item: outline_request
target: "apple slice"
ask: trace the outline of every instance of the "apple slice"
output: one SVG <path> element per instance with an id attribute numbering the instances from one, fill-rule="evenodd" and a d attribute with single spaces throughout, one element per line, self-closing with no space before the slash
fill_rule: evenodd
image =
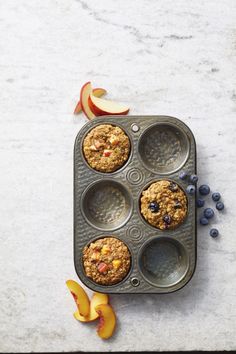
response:
<path id="1" fill-rule="evenodd" d="M 104 294 L 95 292 L 92 297 L 90 305 L 90 311 L 88 316 L 86 317 L 80 315 L 79 311 L 77 311 L 74 313 L 74 317 L 78 320 L 82 322 L 90 322 L 96 320 L 99 316 L 97 312 L 95 311 L 95 307 L 102 304 L 108 304 L 109 298 L 107 294 Z"/>
<path id="2" fill-rule="evenodd" d="M 66 284 L 70 291 L 75 301 L 78 308 L 78 310 L 81 316 L 88 316 L 90 311 L 90 302 L 88 297 L 86 293 L 82 287 L 76 282 L 72 280 L 68 280 L 67 279 Z"/>
<path id="3" fill-rule="evenodd" d="M 113 101 L 105 100 L 94 96 L 92 92 L 93 91 L 91 91 L 88 98 L 88 104 L 90 108 L 94 115 L 98 116 L 105 115 L 124 115 L 128 113 L 129 111 L 129 107 L 117 103 Z"/>
<path id="4" fill-rule="evenodd" d="M 99 316 L 99 324 L 97 330 L 97 334 L 103 339 L 107 339 L 111 337 L 115 329 L 116 323 L 116 317 L 114 312 L 111 306 L 107 304 L 103 304 L 96 306 L 95 309 Z"/>
<path id="5" fill-rule="evenodd" d="M 94 88 L 92 92 L 95 97 L 101 97 L 107 93 L 107 91 L 105 89 L 101 88 Z M 81 102 L 79 100 L 74 110 L 74 113 L 75 115 L 80 113 L 82 110 Z"/>
<path id="6" fill-rule="evenodd" d="M 91 110 L 88 103 L 88 99 L 91 93 L 92 93 L 92 89 L 91 82 L 87 82 L 82 86 L 80 94 L 80 100 L 82 109 L 85 114 L 90 120 L 96 117 L 95 116 L 95 115 Z"/>

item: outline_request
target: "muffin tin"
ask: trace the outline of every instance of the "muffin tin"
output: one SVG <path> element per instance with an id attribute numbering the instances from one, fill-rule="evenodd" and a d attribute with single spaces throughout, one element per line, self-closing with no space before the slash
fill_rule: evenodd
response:
<path id="1" fill-rule="evenodd" d="M 186 192 L 187 182 L 179 180 L 178 175 L 182 169 L 191 174 L 196 174 L 196 146 L 194 137 L 191 131 L 183 122 L 176 118 L 167 116 L 103 116 L 88 122 L 77 135 L 74 150 L 74 260 L 76 272 L 83 283 L 92 290 L 105 293 L 167 293 L 175 291 L 183 287 L 191 278 L 194 272 L 196 263 L 196 218 L 195 195 L 190 196 L 186 193 L 188 201 L 188 214 L 184 222 L 174 230 L 160 230 L 147 223 L 140 212 L 140 198 L 143 190 L 155 181 L 163 179 L 175 182 Z M 94 240 L 109 236 L 116 237 L 125 243 L 131 252 L 131 267 L 127 276 L 120 282 L 114 285 L 106 286 L 95 283 L 85 275 L 83 264 L 83 248 Z M 131 145 L 130 157 L 123 166 L 115 172 L 109 173 L 98 172 L 90 167 L 85 160 L 82 147 L 84 138 L 91 129 L 100 124 L 109 124 L 121 127 L 129 137 Z"/>

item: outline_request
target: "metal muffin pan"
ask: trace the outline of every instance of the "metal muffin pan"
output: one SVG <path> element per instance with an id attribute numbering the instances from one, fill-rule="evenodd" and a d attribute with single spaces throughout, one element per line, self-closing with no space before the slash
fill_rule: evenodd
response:
<path id="1" fill-rule="evenodd" d="M 93 291 L 108 293 L 168 293 L 178 290 L 188 283 L 194 272 L 196 264 L 196 218 L 195 195 L 190 196 L 186 193 L 188 201 L 188 214 L 183 223 L 174 230 L 160 230 L 147 223 L 140 213 L 140 197 L 143 190 L 153 182 L 163 179 L 174 181 L 186 192 L 187 182 L 181 180 L 177 177 L 181 168 L 191 174 L 196 174 L 196 146 L 194 137 L 191 131 L 183 122 L 176 118 L 167 116 L 103 116 L 88 122 L 77 135 L 74 150 L 74 260 L 76 272 L 83 283 Z M 83 264 L 83 248 L 94 240 L 109 236 L 116 237 L 125 243 L 131 252 L 131 268 L 126 277 L 120 282 L 114 285 L 106 286 L 97 284 L 85 275 Z M 85 160 L 82 147 L 84 138 L 91 129 L 100 124 L 110 124 L 122 128 L 130 139 L 131 149 L 129 158 L 123 166 L 115 172 L 109 173 L 98 172 L 90 167 Z"/>

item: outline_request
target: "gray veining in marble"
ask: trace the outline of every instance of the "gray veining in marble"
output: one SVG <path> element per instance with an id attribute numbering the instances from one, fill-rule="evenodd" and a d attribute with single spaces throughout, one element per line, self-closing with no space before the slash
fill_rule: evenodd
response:
<path id="1" fill-rule="evenodd" d="M 0 352 L 110 351 L 219 350 L 236 350 L 236 242 L 234 222 L 236 216 L 235 195 L 236 160 L 235 155 L 236 126 L 235 122 L 236 106 L 236 2 L 232 0 L 213 1 L 165 0 L 95 1 L 89 0 L 47 1 L 0 1 L 0 161 L 1 165 L 0 212 L 1 266 L 0 309 Z M 95 86 L 107 88 L 110 98 L 129 104 L 132 114 L 161 114 L 179 117 L 193 130 L 197 141 L 199 182 L 206 182 L 222 193 L 227 208 L 224 213 L 218 213 L 213 224 L 219 228 L 221 236 L 215 241 L 208 236 L 209 228 L 198 228 L 198 262 L 195 275 L 188 285 L 176 293 L 165 295 L 112 296 L 111 300 L 118 317 L 118 327 L 114 337 L 106 343 L 96 336 L 96 324 L 84 325 L 76 322 L 72 316 L 75 306 L 65 286 L 65 279 L 76 278 L 73 262 L 73 144 L 78 131 L 87 120 L 84 116 L 73 117 L 72 112 L 77 101 L 81 85 L 90 79 Z"/>

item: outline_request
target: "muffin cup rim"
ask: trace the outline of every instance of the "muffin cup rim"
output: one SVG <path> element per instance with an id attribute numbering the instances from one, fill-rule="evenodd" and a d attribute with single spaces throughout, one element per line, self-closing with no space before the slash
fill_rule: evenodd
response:
<path id="1" fill-rule="evenodd" d="M 110 232 L 112 232 L 119 229 L 125 225 L 130 219 L 132 215 L 134 207 L 134 199 L 130 190 L 121 182 L 115 179 L 111 178 L 99 178 L 94 181 L 87 186 L 83 192 L 81 196 L 80 202 L 81 212 L 84 218 L 84 219 L 90 226 L 99 231 Z M 91 189 L 97 184 L 102 183 L 108 183 L 106 182 L 111 182 L 111 184 L 120 186 L 121 188 L 118 190 L 122 190 L 126 192 L 122 195 L 124 195 L 127 201 L 129 202 L 130 206 L 127 213 L 122 222 L 115 226 L 107 228 L 97 226 L 96 224 L 89 220 L 88 216 L 86 214 L 84 206 L 86 195 L 89 191 Z"/>
<path id="2" fill-rule="evenodd" d="M 154 236 L 145 241 L 139 249 L 137 257 L 137 265 L 139 272 L 141 276 L 145 281 L 151 285 L 156 288 L 169 288 L 173 287 L 177 285 L 182 281 L 183 281 L 188 272 L 190 265 L 190 259 L 189 255 L 185 246 L 181 241 L 174 237 L 172 237 L 168 235 L 162 235 L 160 236 Z M 184 252 L 185 257 L 186 261 L 186 266 L 184 271 L 177 281 L 174 282 L 166 285 L 160 284 L 156 284 L 146 277 L 140 265 L 141 262 L 141 258 L 146 248 L 152 243 L 159 241 L 163 241 L 171 243 L 175 245 L 177 249 L 181 248 Z"/>
<path id="3" fill-rule="evenodd" d="M 188 135 L 184 129 L 178 125 L 177 127 L 174 123 L 172 123 L 164 121 L 159 121 L 161 122 L 156 122 L 147 127 L 143 131 L 140 135 L 137 142 L 137 155 L 140 162 L 144 168 L 150 172 L 163 176 L 167 176 L 175 173 L 181 169 L 186 163 L 190 155 L 190 151 L 191 147 L 190 141 Z M 161 172 L 154 169 L 148 166 L 140 151 L 140 148 L 142 140 L 148 132 L 157 126 L 169 126 L 179 131 L 184 137 L 186 144 L 186 155 L 184 159 L 182 161 L 177 168 L 171 170 L 166 172 Z"/>

